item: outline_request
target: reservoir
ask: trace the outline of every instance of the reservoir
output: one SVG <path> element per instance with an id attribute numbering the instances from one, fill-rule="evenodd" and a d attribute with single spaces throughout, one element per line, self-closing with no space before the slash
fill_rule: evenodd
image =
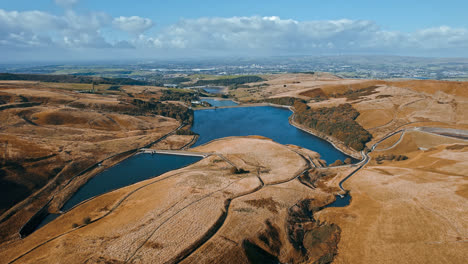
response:
<path id="1" fill-rule="evenodd" d="M 266 106 L 242 107 L 200 110 L 194 111 L 194 123 L 191 130 L 199 134 L 199 138 L 194 147 L 207 143 L 215 139 L 232 136 L 239 136 L 258 135 L 270 138 L 281 144 L 292 144 L 318 152 L 325 161 L 329 164 L 338 159 L 342 160 L 349 157 L 336 149 L 328 142 L 301 130 L 289 124 L 289 118 L 292 114 L 289 109 Z M 161 175 L 167 172 L 187 166 L 202 159 L 202 157 L 139 153 L 98 174 L 81 187 L 64 205 L 61 210 L 65 212 L 82 202 L 98 195 Z M 214 106 L 229 106 L 237 104 L 229 100 L 204 99 Z M 349 202 L 350 196 L 348 195 L 342 198 L 337 197 L 337 201 L 329 206 L 334 207 L 346 206 Z M 39 222 L 36 228 L 43 226 L 59 216 L 50 214 Z"/>
<path id="2" fill-rule="evenodd" d="M 239 136 L 258 135 L 270 138 L 279 143 L 284 144 L 292 144 L 318 152 L 321 156 L 329 165 L 338 159 L 345 160 L 348 156 L 336 149 L 330 143 L 315 136 L 305 132 L 289 124 L 289 118 L 293 112 L 287 109 L 268 106 L 261 106 L 259 107 L 245 107 L 216 109 L 200 110 L 194 111 L 194 122 L 192 129 L 195 133 L 199 134 L 199 139 L 194 145 L 195 147 L 215 139 L 231 136 Z"/>
<path id="3" fill-rule="evenodd" d="M 109 168 L 93 177 L 76 192 L 73 195 L 64 205 L 60 210 L 66 212 L 78 204 L 95 196 L 145 180 L 161 175 L 169 171 L 175 170 L 189 165 L 202 159 L 201 157 L 189 156 L 182 156 L 158 154 L 154 154 L 140 153 L 129 158 Z M 35 229 L 39 229 L 59 216 L 58 214 L 49 214 L 40 221 Z"/>
<path id="4" fill-rule="evenodd" d="M 98 195 L 120 188 L 148 179 L 152 178 L 173 170 L 181 168 L 201 160 L 201 157 L 168 155 L 160 154 L 150 154 L 142 153 L 133 156 L 102 172 L 93 177 L 74 194 L 64 205 L 61 210 L 66 211 L 83 201 Z"/>
<path id="5" fill-rule="evenodd" d="M 215 107 L 228 106 L 233 106 L 238 105 L 238 104 L 231 100 L 213 99 L 206 98 L 201 100 L 201 101 L 207 102 L 211 105 Z"/>

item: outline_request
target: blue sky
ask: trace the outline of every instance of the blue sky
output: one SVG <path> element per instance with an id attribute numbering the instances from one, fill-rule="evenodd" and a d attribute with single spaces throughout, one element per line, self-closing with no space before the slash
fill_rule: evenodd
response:
<path id="1" fill-rule="evenodd" d="M 290 55 L 373 54 L 424 56 L 468 57 L 468 19 L 466 15 L 468 1 L 457 0 L 447 1 L 428 0 L 424 1 L 396 0 L 391 1 L 351 0 L 346 1 L 338 0 L 320 1 L 308 0 L 273 1 L 257 0 L 219 1 L 207 0 L 203 1 L 171 0 L 162 1 L 84 0 L 0 0 L 0 60 L 39 60 L 47 58 L 59 59 L 65 56 L 78 59 L 106 59 L 118 56 L 124 58 L 158 58 L 210 56 Z"/>

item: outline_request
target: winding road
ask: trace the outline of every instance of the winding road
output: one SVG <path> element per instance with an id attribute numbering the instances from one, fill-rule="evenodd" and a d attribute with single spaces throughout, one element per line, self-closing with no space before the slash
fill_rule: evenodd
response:
<path id="1" fill-rule="evenodd" d="M 463 140 L 468 140 L 468 130 L 463 130 L 446 128 L 434 127 L 418 127 L 400 128 L 417 122 L 412 122 L 403 125 L 396 129 L 399 129 L 390 133 L 389 133 L 372 145 L 369 152 L 362 151 L 363 159 L 357 164 L 360 164 L 359 167 L 339 182 L 339 186 L 341 190 L 346 192 L 342 185 L 343 183 L 360 170 L 366 165 L 367 165 L 371 158 L 368 154 L 374 151 L 378 145 L 387 139 L 399 133 L 402 133 L 400 139 L 388 149 L 392 148 L 399 144 L 407 131 L 418 131 L 435 135 L 449 137 L 458 139 Z"/>
<path id="2" fill-rule="evenodd" d="M 191 246 L 180 253 L 169 261 L 169 263 L 176 263 L 184 260 L 188 258 L 213 237 L 217 234 L 219 230 L 223 227 L 229 213 L 231 204 L 234 200 L 257 192 L 265 187 L 281 184 L 295 180 L 315 166 L 310 159 L 295 151 L 294 151 L 304 159 L 306 163 L 306 169 L 289 179 L 269 184 L 265 184 L 261 178 L 259 172 L 256 175 L 259 181 L 259 185 L 249 192 L 240 194 L 236 196 L 228 198 L 225 202 L 224 211 L 211 228 L 199 239 Z M 466 140 L 468 135 L 468 131 L 457 130 L 458 134 L 454 134 L 452 130 L 448 130 L 444 128 L 436 128 L 437 132 L 421 129 L 424 127 L 412 127 L 399 129 L 386 135 L 372 145 L 369 152 L 361 152 L 363 158 L 358 164 L 357 168 L 339 182 L 339 186 L 341 190 L 346 192 L 342 185 L 347 180 L 358 172 L 369 163 L 370 159 L 369 153 L 375 150 L 379 144 L 392 136 L 399 133 L 403 134 L 407 131 L 421 131 L 437 135 L 441 135 Z M 216 190 L 190 203 L 171 215 L 155 228 L 143 242 L 138 246 L 136 250 L 127 257 L 125 263 L 130 262 L 144 245 L 157 231 L 163 225 L 179 213 L 191 206 L 227 188 L 238 181 L 233 181 L 223 188 Z M 125 201 L 131 196 L 140 190 L 146 187 L 166 179 L 179 175 L 181 173 L 177 173 L 167 177 L 153 181 L 137 188 L 126 195 L 107 212 L 103 215 L 91 221 L 91 224 L 101 220 L 109 215 L 113 212 Z M 49 239 L 35 246 L 7 263 L 13 263 L 42 246 L 48 243 L 86 226 L 82 225 Z M 149 146 L 164 139 L 173 134 L 185 125 L 183 124 L 178 128 L 144 147 Z M 236 166 L 222 155 L 216 154 L 232 166 Z M 312 187 L 299 180 L 300 183 L 309 188 L 313 188 Z M 181 201 L 178 202 L 166 210 L 167 211 Z M 397 143 L 401 141 L 401 137 L 400 139 Z"/>

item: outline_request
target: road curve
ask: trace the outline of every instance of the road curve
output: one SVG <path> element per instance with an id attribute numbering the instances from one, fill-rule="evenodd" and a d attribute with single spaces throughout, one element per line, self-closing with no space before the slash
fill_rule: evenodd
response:
<path id="1" fill-rule="evenodd" d="M 372 146 L 368 152 L 362 151 L 364 158 L 360 163 L 359 167 L 339 182 L 339 186 L 341 190 L 346 192 L 342 185 L 343 183 L 369 163 L 370 159 L 369 153 L 373 152 L 379 144 L 396 134 L 402 133 L 402 135 L 396 144 L 390 147 L 392 148 L 396 146 L 396 145 L 400 143 L 406 131 L 420 131 L 422 132 L 440 136 L 444 136 L 463 140 L 467 140 L 466 138 L 468 134 L 468 130 L 457 130 L 457 134 L 453 133 L 453 129 L 442 128 L 438 127 L 430 127 L 430 129 L 427 127 L 410 127 L 408 128 L 402 128 L 395 131 L 389 133 L 383 137 L 374 144 Z M 400 126 L 401 127 L 416 122 L 413 122 Z"/>

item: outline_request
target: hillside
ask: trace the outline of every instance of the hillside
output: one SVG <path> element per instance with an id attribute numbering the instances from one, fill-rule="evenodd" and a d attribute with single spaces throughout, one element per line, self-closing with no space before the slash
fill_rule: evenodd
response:
<path id="1" fill-rule="evenodd" d="M 424 81 L 391 81 L 342 79 L 329 74 L 309 74 L 283 74 L 262 76 L 263 81 L 245 84 L 229 90 L 229 95 L 241 102 L 264 102 L 291 106 L 294 111 L 289 123 L 330 141 L 338 148 L 363 159 L 354 164 L 335 163 L 328 167 L 316 152 L 293 145 L 282 145 L 260 135 L 217 139 L 195 148 L 174 153 L 204 155 L 203 159 L 189 166 L 100 195 L 81 204 L 24 238 L 18 238 L 17 230 L 52 197 L 49 212 L 57 212 L 65 200 L 94 175 L 132 155 L 136 149 L 146 146 L 153 150 L 185 148 L 196 139 L 187 126 L 177 133 L 169 133 L 193 121 L 193 110 L 186 107 L 198 96 L 189 90 L 141 86 L 119 85 L 117 90 L 101 84 L 94 94 L 79 84 L 0 81 L 0 144 L 5 150 L 2 159 L 0 175 L 5 187 L 1 220 L 0 260 L 7 263 L 233 263 L 462 263 L 468 256 L 465 216 L 467 211 L 468 101 L 466 82 Z M 351 201 L 347 207 L 328 207 L 338 196 L 348 194 Z M 91 166 L 91 170 L 79 173 Z"/>

